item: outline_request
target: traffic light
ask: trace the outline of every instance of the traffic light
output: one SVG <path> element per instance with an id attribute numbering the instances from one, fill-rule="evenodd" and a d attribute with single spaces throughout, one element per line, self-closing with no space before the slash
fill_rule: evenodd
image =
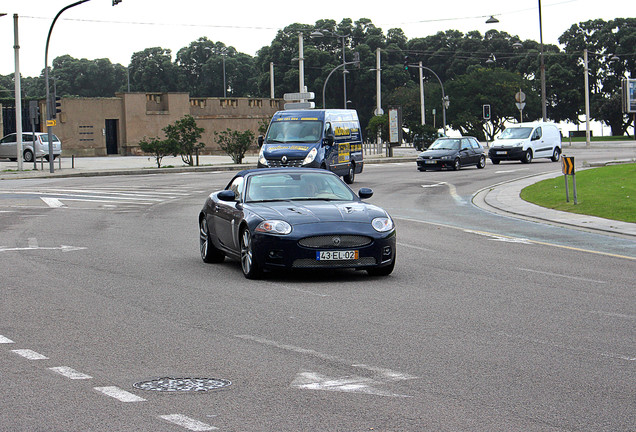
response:
<path id="1" fill-rule="evenodd" d="M 55 119 L 57 116 L 57 114 L 61 112 L 61 98 L 57 96 L 54 92 L 51 98 L 49 109 L 51 119 Z"/>
<path id="2" fill-rule="evenodd" d="M 404 70 L 408 70 L 409 66 L 409 56 L 404 56 Z"/>
<path id="3" fill-rule="evenodd" d="M 483 107 L 483 119 L 486 120 L 490 120 L 491 116 L 491 108 L 489 104 L 484 104 Z"/>

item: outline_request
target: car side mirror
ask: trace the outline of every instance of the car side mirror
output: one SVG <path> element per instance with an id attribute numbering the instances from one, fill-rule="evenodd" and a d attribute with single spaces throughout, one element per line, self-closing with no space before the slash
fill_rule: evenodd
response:
<path id="1" fill-rule="evenodd" d="M 358 195 L 361 199 L 365 199 L 370 198 L 373 194 L 373 190 L 369 188 L 364 188 L 364 187 L 359 189 Z"/>
<path id="2" fill-rule="evenodd" d="M 258 144 L 259 148 L 262 147 L 263 143 L 264 143 L 264 139 L 263 135 L 259 135 L 257 139 Z"/>
<path id="3" fill-rule="evenodd" d="M 331 146 L 334 144 L 335 140 L 335 135 L 332 133 L 334 132 L 328 132 L 325 137 L 324 144 L 327 146 Z"/>
<path id="4" fill-rule="evenodd" d="M 223 190 L 217 194 L 217 197 L 222 201 L 235 201 L 236 199 L 236 195 L 234 191 L 230 190 Z"/>

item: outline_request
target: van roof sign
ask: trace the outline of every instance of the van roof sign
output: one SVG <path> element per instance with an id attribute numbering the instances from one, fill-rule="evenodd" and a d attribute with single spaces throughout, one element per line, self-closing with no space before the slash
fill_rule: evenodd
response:
<path id="1" fill-rule="evenodd" d="M 298 93 L 285 93 L 283 97 L 284 101 L 299 101 L 312 99 L 316 98 L 314 92 L 300 92 Z"/>
<path id="2" fill-rule="evenodd" d="M 286 110 L 303 109 L 311 109 L 315 108 L 315 103 L 313 102 L 291 102 L 289 103 L 285 103 L 284 105 L 284 109 Z"/>

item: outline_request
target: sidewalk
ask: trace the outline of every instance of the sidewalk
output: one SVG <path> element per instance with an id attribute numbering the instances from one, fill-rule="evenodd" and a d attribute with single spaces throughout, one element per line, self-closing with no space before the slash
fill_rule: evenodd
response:
<path id="1" fill-rule="evenodd" d="M 629 236 L 636 238 L 636 224 L 591 216 L 559 211 L 546 208 L 525 201 L 520 198 L 520 191 L 527 186 L 546 179 L 557 177 L 563 175 L 559 172 L 554 172 L 541 175 L 534 175 L 487 187 L 474 194 L 472 203 L 485 210 L 504 215 L 551 224 L 567 226 L 588 231 L 594 231 Z"/>

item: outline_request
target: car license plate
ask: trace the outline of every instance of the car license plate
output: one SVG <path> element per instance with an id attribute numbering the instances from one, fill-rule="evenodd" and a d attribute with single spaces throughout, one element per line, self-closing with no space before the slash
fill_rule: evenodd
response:
<path id="1" fill-rule="evenodd" d="M 437 162 L 434 160 L 425 160 L 425 163 L 428 164 L 434 164 Z"/>
<path id="2" fill-rule="evenodd" d="M 496 154 L 501 155 L 506 155 L 507 153 L 507 151 L 497 151 Z"/>
<path id="3" fill-rule="evenodd" d="M 316 251 L 316 259 L 321 261 L 336 260 L 358 260 L 359 256 L 358 250 L 349 250 L 345 251 Z"/>

